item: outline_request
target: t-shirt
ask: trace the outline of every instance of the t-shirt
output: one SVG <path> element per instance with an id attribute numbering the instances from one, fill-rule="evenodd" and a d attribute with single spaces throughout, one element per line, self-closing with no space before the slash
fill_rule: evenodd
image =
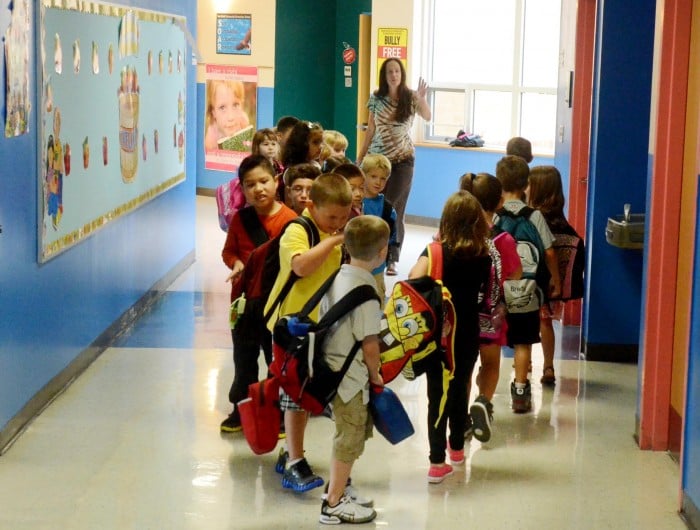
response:
<path id="1" fill-rule="evenodd" d="M 224 262 L 229 268 L 233 268 L 235 262 L 238 258 L 245 264 L 255 247 L 244 227 L 240 217 L 240 211 L 235 213 L 228 230 L 226 240 L 222 252 L 222 258 Z M 297 214 L 290 208 L 282 204 L 280 210 L 274 214 L 267 216 L 258 216 L 268 237 L 271 239 L 277 236 L 285 225 L 291 220 L 297 217 Z"/>
<path id="2" fill-rule="evenodd" d="M 379 302 L 373 299 L 362 304 L 333 326 L 326 339 L 324 346 L 325 359 L 330 367 L 336 371 L 340 369 L 356 341 L 361 341 L 369 335 L 379 335 L 381 313 Z M 371 273 L 364 269 L 348 264 L 343 264 L 332 285 L 321 301 L 319 315 L 321 317 L 346 294 L 356 287 L 362 285 L 368 285 L 374 288 L 376 284 Z M 360 347 L 338 389 L 338 394 L 344 403 L 350 401 L 359 391 L 363 391 L 363 403 L 367 403 L 369 399 L 369 373 Z"/>
<path id="3" fill-rule="evenodd" d="M 297 280 L 287 296 L 279 305 L 276 311 L 266 324 L 271 332 L 280 316 L 298 312 L 309 299 L 341 264 L 341 245 L 336 245 L 321 265 L 312 273 Z M 285 231 L 280 240 L 280 270 L 264 309 L 265 315 L 281 290 L 292 270 L 291 264 L 294 257 L 309 250 L 309 240 L 305 227 L 293 222 Z M 318 320 L 318 306 L 311 311 L 309 317 L 314 320 Z M 318 229 L 321 241 L 327 238 L 331 235 Z M 310 219 L 318 227 L 307 209 L 301 214 Z"/>
<path id="4" fill-rule="evenodd" d="M 411 130 L 417 105 L 417 94 L 412 90 L 411 115 L 405 122 L 398 122 L 394 118 L 397 106 L 390 97 L 377 96 L 372 94 L 369 99 L 367 106 L 374 118 L 375 132 L 368 149 L 368 153 L 377 153 L 385 155 L 392 162 L 401 161 L 414 156 L 415 149 L 411 137 Z"/>
<path id="5" fill-rule="evenodd" d="M 374 215 L 384 219 L 390 225 L 390 231 L 389 246 L 397 246 L 396 222 L 397 216 L 396 211 L 392 206 L 391 211 L 390 219 L 386 219 L 382 216 L 384 208 L 385 198 L 384 194 L 379 193 L 377 197 L 371 198 L 364 197 L 363 202 L 363 213 L 366 215 Z M 373 274 L 380 274 L 386 269 L 386 263 L 383 263 L 372 271 Z"/>

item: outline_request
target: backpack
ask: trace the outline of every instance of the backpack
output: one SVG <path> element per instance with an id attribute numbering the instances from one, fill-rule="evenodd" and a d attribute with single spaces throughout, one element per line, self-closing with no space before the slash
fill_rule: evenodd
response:
<path id="1" fill-rule="evenodd" d="M 477 134 L 466 133 L 465 131 L 459 130 L 455 138 L 448 144 L 453 147 L 483 147 L 485 142 L 481 136 Z"/>
<path id="2" fill-rule="evenodd" d="M 415 379 L 439 363 L 443 365 L 450 380 L 454 372 L 454 331 L 456 324 L 456 316 L 449 291 L 439 279 L 427 275 L 419 278 L 399 281 L 395 283 L 386 304 L 381 322 L 380 345 L 381 372 L 385 383 L 391 382 L 400 372 L 409 380 Z"/>
<path id="3" fill-rule="evenodd" d="M 583 298 L 584 290 L 585 248 L 584 241 L 567 221 L 566 225 L 553 231 L 554 241 L 552 246 L 556 252 L 561 284 L 561 295 L 557 299 L 565 301 Z"/>
<path id="4" fill-rule="evenodd" d="M 244 435 L 250 447 L 255 454 L 264 454 L 273 450 L 278 443 L 280 427 L 279 382 L 272 377 L 249 385 L 248 390 L 248 397 L 238 402 L 236 407 L 239 412 Z"/>
<path id="5" fill-rule="evenodd" d="M 320 240 L 320 236 L 316 227 L 310 219 L 300 216 L 287 223 L 277 236 L 272 239 L 268 239 L 254 249 L 251 253 L 242 274 L 233 290 L 233 301 L 244 295 L 248 302 L 253 301 L 252 306 L 262 308 L 268 299 L 280 270 L 279 251 L 279 244 L 282 236 L 291 223 L 301 224 L 306 230 L 310 248 L 316 245 Z M 267 236 L 253 208 L 241 210 L 241 220 L 252 241 L 257 244 L 256 240 Z M 266 323 L 279 303 L 287 296 L 298 276 L 292 272 L 265 317 Z M 260 227 L 254 227 L 256 222 Z M 252 210 L 252 215 L 247 215 Z M 251 307 L 249 303 L 246 307 Z"/>
<path id="6" fill-rule="evenodd" d="M 235 177 L 228 182 L 217 187 L 216 190 L 216 199 L 219 223 L 220 227 L 224 232 L 228 232 L 228 228 L 235 213 L 246 205 L 246 201 L 241 184 L 238 177 Z"/>
<path id="7" fill-rule="evenodd" d="M 505 318 L 506 311 L 502 299 L 501 279 L 502 279 L 501 257 L 492 239 L 488 239 L 488 243 L 491 262 L 488 282 L 483 284 L 479 292 L 479 335 L 480 339 L 494 340 L 500 338 L 502 322 Z M 435 242 L 430 244 L 430 276 L 441 280 L 443 259 L 441 244 Z M 500 237 L 501 233 L 495 237 Z"/>
<path id="8" fill-rule="evenodd" d="M 517 252 L 520 258 L 523 271 L 521 280 L 505 280 L 503 284 L 504 297 L 509 313 L 526 313 L 539 310 L 544 300 L 544 293 L 548 287 L 550 275 L 545 262 L 544 255 L 545 251 L 540 235 L 535 226 L 529 219 L 534 210 L 526 205 L 517 214 L 501 208 L 497 213 L 499 218 L 496 225 L 499 229 L 511 234 L 516 242 Z"/>
<path id="9" fill-rule="evenodd" d="M 273 360 L 270 366 L 270 372 L 279 382 L 283 390 L 303 409 L 314 414 L 320 414 L 336 395 L 339 386 L 361 346 L 362 341 L 356 341 L 339 371 L 331 369 L 324 358 L 323 351 L 324 342 L 331 327 L 363 303 L 373 299 L 379 301 L 375 287 L 370 285 L 361 285 L 354 288 L 339 300 L 319 321 L 315 322 L 308 316 L 334 281 L 338 271 L 335 271 L 311 297 L 299 312 L 291 315 L 282 316 L 275 325 L 273 331 Z"/>

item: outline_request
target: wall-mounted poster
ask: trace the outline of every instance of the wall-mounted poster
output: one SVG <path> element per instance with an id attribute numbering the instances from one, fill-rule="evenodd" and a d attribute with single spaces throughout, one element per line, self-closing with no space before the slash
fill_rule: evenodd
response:
<path id="1" fill-rule="evenodd" d="M 250 14 L 222 14 L 217 14 L 216 31 L 216 54 L 225 54 L 251 55 L 251 48 L 252 18 Z"/>
<path id="2" fill-rule="evenodd" d="M 6 106 L 5 137 L 11 137 L 27 134 L 31 106 L 29 96 L 29 44 L 28 40 L 29 30 L 29 6 L 27 0 L 18 0 L 13 3 L 12 9 L 11 22 L 4 36 L 4 44 L 6 72 Z"/>
<path id="3" fill-rule="evenodd" d="M 166 14 L 93 2 L 77 2 L 69 0 L 42 0 L 40 19 L 41 68 L 38 77 L 38 92 L 41 96 L 39 147 L 39 261 L 46 261 L 92 234 L 107 223 L 124 215 L 184 180 L 186 65 L 186 39 L 182 29 L 186 19 Z"/>
<path id="4" fill-rule="evenodd" d="M 242 159 L 250 154 L 255 130 L 257 106 L 257 67 L 214 65 L 208 64 L 206 68 L 205 129 L 204 134 L 205 168 L 224 171 L 236 171 Z"/>
<path id="5" fill-rule="evenodd" d="M 385 60 L 391 58 L 400 60 L 406 70 L 407 66 L 408 32 L 406 28 L 378 28 L 377 53 L 377 84 L 379 84 L 379 73 L 381 66 Z"/>

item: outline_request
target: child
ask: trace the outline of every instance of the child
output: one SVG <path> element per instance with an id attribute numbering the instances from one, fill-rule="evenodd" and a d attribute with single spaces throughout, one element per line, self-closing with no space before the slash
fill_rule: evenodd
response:
<path id="1" fill-rule="evenodd" d="M 341 264 L 341 248 L 344 238 L 342 230 L 350 213 L 352 197 L 349 184 L 343 176 L 332 174 L 322 174 L 313 183 L 310 194 L 311 202 L 302 215 L 312 221 L 318 229 L 321 241 L 310 249 L 305 227 L 293 224 L 285 231 L 280 241 L 280 271 L 267 301 L 264 313 L 273 312 L 267 325 L 270 332 L 279 316 L 298 312 L 306 302 Z M 283 474 L 282 485 L 298 492 L 304 492 L 322 485 L 324 480 L 314 473 L 304 457 L 304 433 L 308 415 L 287 395 L 282 392 L 280 404 L 284 417 L 287 450 L 282 449 L 275 469 Z M 292 271 L 299 277 L 288 294 L 275 309 L 272 305 Z M 314 320 L 318 320 L 318 307 L 309 316 Z"/>
<path id="2" fill-rule="evenodd" d="M 221 423 L 220 430 L 224 432 L 236 432 L 241 430 L 241 422 L 236 403 L 248 396 L 248 385 L 258 381 L 258 357 L 261 344 L 267 364 L 271 363 L 271 336 L 259 316 L 262 312 L 251 306 L 256 301 L 250 300 L 246 311 L 240 316 L 232 333 L 235 374 L 229 393 L 229 400 L 234 406 L 233 412 Z M 248 206 L 253 208 L 256 216 L 270 239 L 276 237 L 286 224 L 296 217 L 296 213 L 275 199 L 276 183 L 274 171 L 268 159 L 259 155 L 252 155 L 245 158 L 239 166 L 239 177 Z M 239 282 L 247 260 L 256 245 L 246 230 L 242 217 L 249 214 L 251 210 L 242 209 L 235 214 L 229 227 L 222 254 L 223 261 L 232 271 L 227 279 L 232 285 L 232 302 L 235 293 L 240 291 Z"/>
<path id="3" fill-rule="evenodd" d="M 519 279 L 522 275 L 522 269 L 515 242 L 512 236 L 506 232 L 495 233 L 493 225 L 494 214 L 503 204 L 502 187 L 498 179 L 487 173 L 467 173 L 460 178 L 460 188 L 473 194 L 483 208 L 485 219 L 491 231 L 491 238 L 501 263 L 500 279 L 501 285 L 501 295 L 499 303 L 503 301 L 502 288 L 504 279 Z M 483 338 L 479 339 L 480 369 L 476 378 L 476 383 L 479 388 L 479 394 L 474 403 L 470 408 L 470 417 L 472 424 L 467 433 L 467 438 L 472 435 L 481 442 L 487 442 L 491 436 L 491 424 L 493 417 L 493 408 L 492 401 L 499 378 L 501 346 L 506 344 L 507 323 L 503 321 L 499 336 L 491 339 Z"/>
<path id="4" fill-rule="evenodd" d="M 245 96 L 244 87 L 242 81 L 228 80 L 209 80 L 206 85 L 207 92 L 206 97 L 207 104 L 205 130 L 205 150 L 212 150 L 219 149 L 218 141 L 234 134 L 249 125 L 249 119 L 243 108 Z"/>
<path id="5" fill-rule="evenodd" d="M 279 160 L 280 152 L 279 142 L 277 133 L 273 130 L 269 128 L 264 128 L 255 132 L 252 142 L 252 155 L 263 155 L 272 165 L 276 175 L 283 173 L 283 167 Z"/>
<path id="6" fill-rule="evenodd" d="M 285 191 L 284 196 L 286 205 L 291 208 L 300 216 L 304 210 L 310 203 L 310 192 L 313 181 L 322 173 L 315 165 L 308 163 L 293 165 L 283 173 L 282 181 Z"/>
<path id="7" fill-rule="evenodd" d="M 506 148 L 506 155 L 512 155 L 521 157 L 528 165 L 533 159 L 531 142 L 525 138 L 521 137 L 513 137 L 508 142 Z"/>
<path id="8" fill-rule="evenodd" d="M 363 211 L 363 203 L 365 183 L 365 176 L 361 168 L 352 163 L 346 163 L 338 166 L 333 169 L 332 173 L 338 174 L 344 176 L 347 180 L 351 187 L 352 195 L 352 205 L 351 218 L 362 215 Z"/>
<path id="9" fill-rule="evenodd" d="M 282 155 L 282 163 L 285 168 L 301 163 L 313 163 L 321 167 L 319 160 L 323 141 L 323 129 L 319 124 L 306 121 L 301 121 L 293 126 L 284 144 Z"/>
<path id="10" fill-rule="evenodd" d="M 280 152 L 282 152 L 287 139 L 292 129 L 300 120 L 293 116 L 283 116 L 278 120 L 276 124 L 275 129 L 278 135 L 278 139 L 280 147 Z"/>
<path id="11" fill-rule="evenodd" d="M 322 172 L 327 173 L 332 172 L 335 168 L 343 164 L 352 163 L 350 159 L 344 156 L 330 156 L 326 158 L 325 157 L 322 166 Z M 323 159 L 323 153 L 322 156 Z"/>
<path id="12" fill-rule="evenodd" d="M 466 191 L 459 191 L 449 197 L 444 206 L 439 227 L 440 240 L 443 254 L 442 282 L 451 293 L 457 319 L 457 324 L 454 336 L 455 366 L 453 379 L 449 382 L 446 403 L 442 404 L 444 377 L 442 363 L 427 372 L 428 402 L 428 435 L 430 447 L 428 483 L 440 483 L 453 472 L 453 466 L 445 462 L 446 447 L 451 463 L 456 465 L 464 463 L 464 436 L 467 413 L 467 386 L 478 355 L 479 327 L 478 321 L 479 293 L 488 282 L 491 265 L 488 242 L 489 230 L 481 207 L 476 199 Z M 426 248 L 409 274 L 410 279 L 429 274 L 429 260 Z M 448 444 L 447 435 L 448 422 L 450 431 Z"/>
<path id="13" fill-rule="evenodd" d="M 326 130 L 323 134 L 323 141 L 324 145 L 322 149 L 321 159 L 324 161 L 329 157 L 334 156 L 342 158 L 346 158 L 346 150 L 349 144 L 348 140 L 343 134 L 338 131 L 332 130 Z"/>
<path id="14" fill-rule="evenodd" d="M 387 157 L 381 154 L 368 154 L 363 159 L 361 167 L 365 175 L 365 196 L 363 200 L 363 213 L 378 216 L 385 220 L 390 228 L 390 237 L 387 261 L 376 268 L 373 272 L 378 288 L 381 300 L 385 301 L 386 291 L 384 275 L 388 262 L 394 262 L 398 260 L 398 248 L 396 230 L 396 223 L 397 215 L 393 206 L 384 196 L 383 192 L 391 172 L 391 163 Z"/>
<path id="15" fill-rule="evenodd" d="M 363 453 L 365 442 L 372 434 L 372 420 L 368 412 L 369 384 L 383 386 L 383 381 L 379 372 L 380 363 L 378 335 L 380 331 L 379 319 L 380 309 L 377 301 L 371 300 L 354 309 L 347 318 L 343 319 L 328 336 L 325 343 L 324 356 L 330 367 L 339 370 L 356 341 L 362 341 L 362 356 L 356 355 L 332 402 L 335 424 L 328 490 L 322 502 L 320 522 L 326 524 L 369 522 L 376 517 L 376 511 L 370 507 L 372 501 L 364 500 L 365 506 L 359 504 L 356 490 L 347 488 L 353 463 Z M 389 226 L 376 216 L 360 216 L 350 220 L 344 230 L 346 247 L 350 257 L 350 263 L 343 265 L 329 290 L 321 301 L 320 317 L 354 287 L 374 284 L 371 272 L 377 265 L 385 261 L 389 236 Z"/>
<path id="16" fill-rule="evenodd" d="M 566 219 L 564 212 L 565 199 L 562 188 L 561 175 L 555 166 L 536 166 L 531 169 L 529 179 L 528 201 L 530 206 L 539 210 L 544 217 L 550 230 L 555 235 L 555 239 L 563 234 L 579 237 Z M 553 363 L 555 348 L 555 336 L 552 324 L 552 318 L 559 318 L 563 309 L 563 300 L 557 300 L 544 304 L 540 312 L 540 332 L 544 359 L 543 372 L 540 382 L 545 385 L 554 385 L 556 380 Z M 558 258 L 559 264 L 557 270 L 562 271 L 561 254 Z M 571 257 L 570 253 L 565 259 L 566 264 Z M 564 280 L 560 276 L 560 281 Z"/>
<path id="17" fill-rule="evenodd" d="M 517 413 L 528 412 L 531 408 L 531 389 L 527 374 L 530 366 L 532 344 L 540 342 L 539 309 L 533 311 L 514 313 L 509 309 L 507 316 L 508 329 L 507 334 L 508 345 L 514 348 L 515 378 L 511 385 L 512 410 Z M 521 199 L 528 185 L 529 169 L 524 159 L 513 155 L 507 155 L 497 163 L 496 174 L 503 187 L 504 206 L 499 212 L 507 211 L 517 214 L 526 206 Z M 533 210 L 528 219 L 536 228 L 545 252 L 544 260 L 551 276 L 549 289 L 545 286 L 539 286 L 545 291 L 544 296 L 558 296 L 560 292 L 560 282 L 558 274 L 556 256 L 552 246 L 553 238 L 544 218 L 538 210 Z"/>

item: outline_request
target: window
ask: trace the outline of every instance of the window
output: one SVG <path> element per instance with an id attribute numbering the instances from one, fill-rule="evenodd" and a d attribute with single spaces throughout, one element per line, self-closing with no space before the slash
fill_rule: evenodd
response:
<path id="1" fill-rule="evenodd" d="M 425 139 L 442 141 L 453 138 L 459 129 L 480 134 L 489 146 L 504 147 L 511 136 L 524 136 L 532 142 L 534 151 L 553 154 L 556 131 L 556 113 L 559 52 L 560 0 L 426 0 L 428 7 L 428 59 L 427 77 L 430 88 L 428 96 L 433 116 L 432 122 L 426 124 Z"/>

